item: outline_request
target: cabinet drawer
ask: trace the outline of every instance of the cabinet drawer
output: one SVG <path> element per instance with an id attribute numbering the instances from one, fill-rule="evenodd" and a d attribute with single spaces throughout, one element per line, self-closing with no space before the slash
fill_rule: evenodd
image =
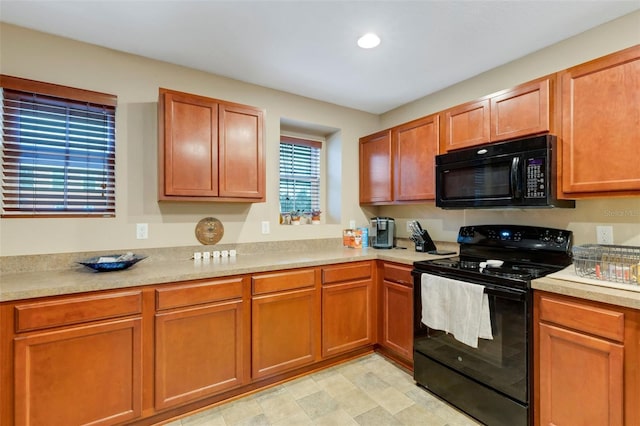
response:
<path id="1" fill-rule="evenodd" d="M 611 310 L 586 304 L 542 296 L 540 299 L 540 320 L 550 322 L 576 330 L 620 342 L 624 341 L 624 313 Z"/>
<path id="2" fill-rule="evenodd" d="M 304 269 L 302 270 L 296 270 L 285 272 L 274 273 L 258 275 L 252 277 L 253 294 L 260 294 L 310 287 L 315 285 L 315 269 Z"/>
<path id="3" fill-rule="evenodd" d="M 192 305 L 212 302 L 242 297 L 243 281 L 242 277 L 201 282 L 195 282 L 161 288 L 156 290 L 156 305 L 158 310 L 168 309 Z"/>
<path id="4" fill-rule="evenodd" d="M 413 281 L 411 273 L 412 268 L 408 267 L 394 264 L 384 263 L 383 268 L 384 280 L 395 282 L 406 285 L 413 286 Z"/>
<path id="5" fill-rule="evenodd" d="M 349 264 L 337 265 L 325 267 L 322 268 L 322 280 L 323 284 L 326 284 L 370 278 L 372 274 L 371 262 L 361 262 Z"/>
<path id="6" fill-rule="evenodd" d="M 16 332 L 21 332 L 73 324 L 137 314 L 141 314 L 142 306 L 142 296 L 140 291 L 125 292 L 68 298 L 61 300 L 15 305 Z"/>

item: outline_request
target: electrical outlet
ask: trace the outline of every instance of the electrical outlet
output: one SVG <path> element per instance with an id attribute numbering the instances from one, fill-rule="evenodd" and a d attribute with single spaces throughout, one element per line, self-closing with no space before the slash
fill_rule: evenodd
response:
<path id="1" fill-rule="evenodd" d="M 139 239 L 148 239 L 148 224 L 146 223 L 139 223 L 137 224 L 136 225 L 136 238 Z"/>
<path id="2" fill-rule="evenodd" d="M 597 244 L 613 244 L 613 231 L 612 226 L 597 226 L 596 228 Z"/>
<path id="3" fill-rule="evenodd" d="M 413 232 L 412 231 L 410 226 L 413 220 L 409 219 L 408 221 L 407 219 L 406 226 L 406 231 L 409 233 Z"/>
<path id="4" fill-rule="evenodd" d="M 262 234 L 269 234 L 270 232 L 270 225 L 269 221 L 262 221 L 261 226 Z"/>

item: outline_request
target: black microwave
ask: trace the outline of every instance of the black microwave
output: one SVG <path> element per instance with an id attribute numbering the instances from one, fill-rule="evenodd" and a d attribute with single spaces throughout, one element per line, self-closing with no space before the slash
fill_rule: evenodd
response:
<path id="1" fill-rule="evenodd" d="M 542 135 L 458 150 L 439 155 L 435 157 L 436 185 L 436 206 L 447 209 L 486 208 L 548 208 L 552 207 L 575 208 L 575 200 L 557 200 L 556 193 L 557 144 L 555 135 Z"/>

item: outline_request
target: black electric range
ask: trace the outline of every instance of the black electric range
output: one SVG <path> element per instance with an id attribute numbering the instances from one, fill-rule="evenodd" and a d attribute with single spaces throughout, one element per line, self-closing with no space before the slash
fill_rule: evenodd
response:
<path id="1" fill-rule="evenodd" d="M 493 426 L 528 426 L 532 424 L 532 337 L 533 333 L 531 281 L 562 269 L 571 264 L 572 231 L 549 228 L 514 225 L 480 225 L 460 227 L 458 236 L 459 256 L 415 262 L 412 274 L 414 278 L 414 378 L 419 385 L 484 423 Z M 464 285 L 473 284 L 482 286 L 488 301 L 492 334 L 492 339 L 478 339 L 478 347 L 472 347 L 460 342 L 447 332 L 428 327 L 423 321 L 423 305 L 422 284 L 432 276 L 451 285 Z"/>

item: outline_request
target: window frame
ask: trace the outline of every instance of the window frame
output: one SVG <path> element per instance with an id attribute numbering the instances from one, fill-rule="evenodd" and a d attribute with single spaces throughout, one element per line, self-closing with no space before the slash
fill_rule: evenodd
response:
<path id="1" fill-rule="evenodd" d="M 108 181 L 108 189 L 113 192 L 109 197 L 112 201 L 110 207 L 94 212 L 69 211 L 63 210 L 57 212 L 36 209 L 11 211 L 4 211 L 4 188 L 0 194 L 2 198 L 2 205 L 0 205 L 0 218 L 66 218 L 89 217 L 95 218 L 100 217 L 116 217 L 116 200 L 115 189 L 116 183 L 115 168 L 116 146 L 115 127 L 117 100 L 117 96 L 110 94 L 32 80 L 0 74 L 0 88 L 5 89 L 41 95 L 47 98 L 60 98 L 61 104 L 70 103 L 85 103 L 106 108 L 112 113 L 113 123 L 112 129 L 113 133 L 107 144 L 109 149 L 106 161 L 111 162 L 112 175 Z M 3 153 L 0 159 L 0 166 L 3 176 L 5 172 L 4 159 L 4 144 L 2 144 Z M 65 178 L 65 193 L 68 182 Z"/>
<path id="2" fill-rule="evenodd" d="M 314 195 L 315 199 L 311 198 L 311 210 L 306 210 L 298 209 L 300 214 L 314 210 L 320 211 L 322 202 L 321 194 L 322 188 L 322 152 L 323 142 L 311 139 L 281 135 L 279 143 L 279 154 L 281 151 L 281 145 L 285 144 L 303 146 L 318 150 L 317 155 L 317 175 L 316 179 L 317 190 Z M 282 169 L 281 158 L 279 157 L 279 188 L 278 199 L 280 204 L 281 197 Z M 283 214 L 291 213 L 291 210 L 283 210 L 282 206 L 280 206 L 280 213 Z"/>

